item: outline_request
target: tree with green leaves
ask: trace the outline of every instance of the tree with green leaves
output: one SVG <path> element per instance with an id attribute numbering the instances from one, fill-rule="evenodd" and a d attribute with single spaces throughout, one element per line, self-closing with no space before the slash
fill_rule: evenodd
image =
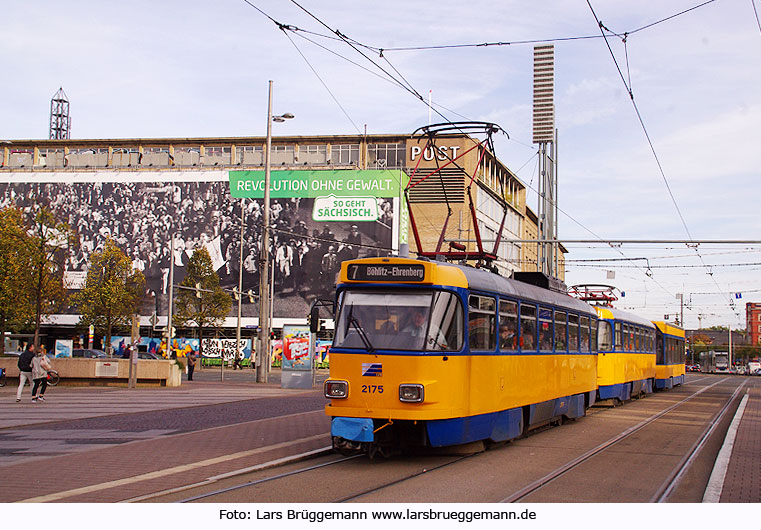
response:
<path id="1" fill-rule="evenodd" d="M 5 343 L 3 339 L 6 331 L 15 331 L 28 326 L 34 321 L 35 311 L 30 295 L 29 284 L 30 277 L 28 273 L 29 255 L 29 238 L 24 225 L 22 212 L 14 207 L 9 207 L 0 211 L 0 355 L 5 354 Z"/>
<path id="2" fill-rule="evenodd" d="M 199 352 L 202 353 L 202 346 L 203 330 L 210 327 L 216 329 L 220 327 L 230 310 L 232 302 L 230 296 L 220 286 L 220 279 L 213 267 L 211 258 L 207 250 L 202 247 L 194 250 L 193 254 L 188 262 L 186 276 L 181 284 L 181 288 L 176 300 L 176 311 L 174 315 L 175 326 L 185 326 L 189 323 L 195 324 L 199 330 Z"/>
<path id="3" fill-rule="evenodd" d="M 108 238 L 101 250 L 94 252 L 91 256 L 84 287 L 72 298 L 81 315 L 80 324 L 86 326 L 92 325 L 105 336 L 105 347 L 110 351 L 112 328 L 128 324 L 133 314 L 138 313 L 145 291 L 145 278 L 143 273 L 133 268 L 132 261 L 117 245 L 113 239 Z"/>
<path id="4" fill-rule="evenodd" d="M 63 284 L 63 252 L 74 243 L 74 233 L 68 225 L 57 220 L 52 210 L 45 206 L 41 206 L 36 209 L 31 220 L 31 226 L 27 234 L 25 254 L 28 258 L 27 265 L 28 282 L 27 287 L 33 302 L 35 319 L 34 345 L 37 350 L 40 344 L 40 330 L 42 318 L 53 313 L 66 303 L 66 291 Z"/>

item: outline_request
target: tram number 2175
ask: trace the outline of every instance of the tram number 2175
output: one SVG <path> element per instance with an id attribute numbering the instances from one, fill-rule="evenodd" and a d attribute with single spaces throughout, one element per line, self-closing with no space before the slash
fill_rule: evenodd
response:
<path id="1" fill-rule="evenodd" d="M 383 393 L 384 387 L 383 389 L 383 385 L 362 385 L 362 393 L 379 393 L 377 394 Z"/>

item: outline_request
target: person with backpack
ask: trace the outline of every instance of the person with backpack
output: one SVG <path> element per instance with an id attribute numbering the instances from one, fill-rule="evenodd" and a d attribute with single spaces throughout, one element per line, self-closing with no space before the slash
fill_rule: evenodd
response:
<path id="1" fill-rule="evenodd" d="M 32 391 L 32 402 L 45 401 L 44 395 L 47 387 L 47 378 L 48 372 L 51 368 L 47 355 L 42 350 L 33 357 L 31 364 L 32 366 L 32 376 L 34 381 L 34 385 Z M 38 395 L 38 387 L 40 391 Z"/>
<path id="2" fill-rule="evenodd" d="M 17 403 L 21 401 L 21 397 L 25 383 L 28 381 L 31 387 L 33 382 L 32 373 L 32 361 L 35 356 L 33 343 L 29 343 L 27 348 L 19 357 L 17 365 L 19 369 L 19 385 L 17 390 L 16 401 Z"/>

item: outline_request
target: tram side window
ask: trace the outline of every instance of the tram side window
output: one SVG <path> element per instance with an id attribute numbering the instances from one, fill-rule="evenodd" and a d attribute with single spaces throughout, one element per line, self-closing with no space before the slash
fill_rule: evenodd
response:
<path id="1" fill-rule="evenodd" d="M 590 342 L 590 346 L 591 352 L 597 353 L 598 349 L 598 322 L 600 321 L 594 319 L 590 319 L 590 329 L 591 333 Z"/>
<path id="2" fill-rule="evenodd" d="M 500 336 L 499 344 L 501 350 L 517 350 L 518 333 L 517 308 L 517 303 L 512 301 L 500 300 L 499 305 L 499 338 Z"/>
<path id="3" fill-rule="evenodd" d="M 564 312 L 555 311 L 555 351 L 567 351 L 567 314 Z"/>
<path id="4" fill-rule="evenodd" d="M 580 317 L 580 348 L 582 352 L 587 353 L 590 351 L 590 332 L 589 323 L 590 321 L 588 317 Z"/>
<path id="5" fill-rule="evenodd" d="M 615 322 L 615 351 L 623 351 L 623 339 L 622 324 L 619 322 Z M 608 351 L 613 351 L 612 349 Z"/>
<path id="6" fill-rule="evenodd" d="M 598 320 L 598 350 L 602 352 L 609 352 L 613 351 L 613 341 L 611 323 L 604 320 Z"/>
<path id="7" fill-rule="evenodd" d="M 552 313 L 552 309 L 540 307 L 539 312 L 538 325 L 539 323 L 539 347 L 540 351 L 552 351 L 553 347 L 553 336 Z"/>
<path id="8" fill-rule="evenodd" d="M 621 324 L 621 351 L 628 351 L 628 325 L 626 324 Z"/>
<path id="9" fill-rule="evenodd" d="M 642 343 L 642 332 L 641 328 L 635 326 L 634 331 L 634 335 L 635 345 L 634 350 L 639 351 L 643 350 Z"/>
<path id="10" fill-rule="evenodd" d="M 520 345 L 523 351 L 536 351 L 536 335 L 537 331 L 536 320 L 536 306 L 521 303 L 520 309 L 521 327 Z"/>
<path id="11" fill-rule="evenodd" d="M 496 347 L 496 300 L 490 297 L 475 295 L 469 296 L 469 345 L 472 350 L 494 350 Z"/>
<path id="12" fill-rule="evenodd" d="M 570 352 L 576 352 L 579 350 L 578 329 L 578 315 L 568 314 L 568 348 Z"/>

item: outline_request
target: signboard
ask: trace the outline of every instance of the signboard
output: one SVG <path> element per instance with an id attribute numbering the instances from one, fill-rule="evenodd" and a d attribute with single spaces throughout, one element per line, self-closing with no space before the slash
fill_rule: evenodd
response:
<path id="1" fill-rule="evenodd" d="M 377 202 L 376 197 L 367 197 L 345 198 L 329 195 L 329 196 L 316 198 L 312 215 L 312 219 L 319 222 L 328 221 L 376 221 L 379 217 Z"/>
<path id="2" fill-rule="evenodd" d="M 150 308 L 168 308 L 170 271 L 175 284 L 183 283 L 193 251 L 204 247 L 209 253 L 223 289 L 236 289 L 242 275 L 242 291 L 259 291 L 259 229 L 263 212 L 263 171 L 191 170 L 142 171 L 96 170 L 64 172 L 42 171 L 4 172 L 0 174 L 0 201 L 24 209 L 33 208 L 43 192 L 57 219 L 66 219 L 76 230 L 80 245 L 63 251 L 63 272 L 68 289 L 82 288 L 92 256 L 109 237 L 119 240 L 119 246 L 145 276 Z M 407 239 L 407 214 L 403 191 L 410 177 L 400 170 L 328 170 L 272 172 L 270 218 L 275 230 L 272 239 L 274 318 L 303 318 L 314 298 L 332 298 L 341 261 L 395 253 Z M 77 307 L 65 306 L 60 312 L 69 315 L 77 314 Z M 241 304 L 248 307 L 259 302 L 245 296 Z M 242 264 L 240 223 L 243 217 Z M 243 313 L 253 314 L 244 306 Z"/>
<path id="3" fill-rule="evenodd" d="M 311 371 L 312 367 L 312 363 L 310 354 L 311 350 L 311 334 L 308 326 L 289 326 L 287 325 L 283 327 L 283 343 L 282 366 L 283 370 Z"/>
<path id="4" fill-rule="evenodd" d="M 235 358 L 236 354 L 236 339 L 225 339 L 205 338 L 203 341 L 203 357 L 214 358 L 219 358 L 223 356 L 225 360 L 231 360 Z M 251 339 L 241 339 L 237 352 L 237 357 L 240 359 L 249 358 L 251 354 Z"/>
<path id="5" fill-rule="evenodd" d="M 86 281 L 87 271 L 68 271 L 68 270 L 64 272 L 63 279 L 63 284 L 66 289 L 75 290 L 80 290 L 84 288 Z"/>
<path id="6" fill-rule="evenodd" d="M 297 326 L 287 325 L 283 327 L 281 388 L 313 388 L 313 361 L 311 353 L 313 350 L 312 335 L 308 326 Z"/>
<path id="7" fill-rule="evenodd" d="M 73 344 L 73 340 L 56 340 L 55 347 L 55 358 L 68 358 L 72 357 Z"/>
<path id="8" fill-rule="evenodd" d="M 406 174 L 400 170 L 295 170 L 291 171 L 271 171 L 270 192 L 271 198 L 313 198 L 333 196 L 339 197 L 399 197 L 408 180 Z M 229 171 L 229 178 L 232 198 L 263 198 L 265 171 Z"/>
<path id="9" fill-rule="evenodd" d="M 353 281 L 374 281 L 423 282 L 425 278 L 425 267 L 421 264 L 352 264 L 348 266 L 347 273 L 348 280 Z"/>
<path id="10" fill-rule="evenodd" d="M 118 361 L 102 361 L 100 362 L 96 362 L 95 371 L 95 377 L 118 377 L 119 373 L 119 366 Z"/>

